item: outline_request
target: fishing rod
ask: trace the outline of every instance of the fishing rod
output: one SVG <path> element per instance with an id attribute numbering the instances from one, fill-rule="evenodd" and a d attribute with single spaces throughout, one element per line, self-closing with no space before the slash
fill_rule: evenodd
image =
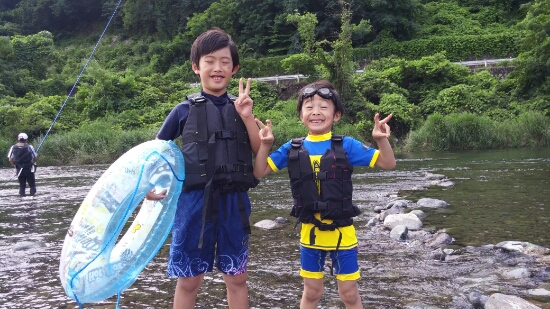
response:
<path id="1" fill-rule="evenodd" d="M 100 42 L 104 36 L 110 24 L 122 2 L 122 0 L 120 0 L 116 6 L 100 36 L 95 45 L 86 62 L 75 81 L 71 88 L 62 105 L 55 116 L 49 127 L 47 131 L 36 150 L 36 154 L 40 150 L 43 144 L 57 120 L 71 95 L 88 65 Z M 19 173 L 2 183 L 2 186 L 13 179 L 13 178 L 18 177 L 21 172 L 20 169 Z"/>

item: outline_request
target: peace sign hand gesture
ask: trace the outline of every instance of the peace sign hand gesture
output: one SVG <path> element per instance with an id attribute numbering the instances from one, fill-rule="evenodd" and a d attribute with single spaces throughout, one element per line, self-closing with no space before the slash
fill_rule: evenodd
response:
<path id="1" fill-rule="evenodd" d="M 260 128 L 259 134 L 261 142 L 264 144 L 267 144 L 272 145 L 274 141 L 274 137 L 272 133 L 272 127 L 270 119 L 266 120 L 266 125 L 263 124 L 260 120 L 256 118 L 255 120 L 258 125 Z"/>
<path id="2" fill-rule="evenodd" d="M 244 119 L 251 117 L 252 115 L 253 100 L 250 98 L 249 93 L 250 95 L 251 78 L 248 78 L 247 81 L 246 88 L 243 87 L 243 80 L 241 77 L 239 80 L 239 95 L 235 103 L 235 107 L 239 115 Z"/>
<path id="3" fill-rule="evenodd" d="M 388 115 L 388 116 L 381 120 L 379 120 L 380 116 L 377 112 L 374 117 L 374 120 L 375 124 L 372 132 L 372 136 L 375 140 L 385 138 L 389 138 L 390 136 L 390 128 L 388 124 L 387 124 L 391 118 L 392 118 L 393 114 Z"/>

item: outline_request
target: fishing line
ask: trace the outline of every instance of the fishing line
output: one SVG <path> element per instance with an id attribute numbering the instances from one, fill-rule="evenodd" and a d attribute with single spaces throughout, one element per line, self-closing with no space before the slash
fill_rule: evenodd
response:
<path id="1" fill-rule="evenodd" d="M 84 72 L 99 44 L 105 33 L 122 1 L 123 0 L 119 0 L 105 27 L 91 53 L 81 71 L 58 112 L 54 118 L 50 126 L 41 142 L 36 150 L 37 154 L 41 147 L 53 126 L 57 120 L 60 114 L 65 106 L 73 91 Z M 77 297 L 75 294 L 75 299 L 79 307 L 79 308 L 83 308 Z M 118 299 L 116 304 L 116 308 L 118 309 L 120 294 L 118 294 Z M 72 279 L 71 284 L 72 286 Z"/>
<path id="2" fill-rule="evenodd" d="M 66 104 L 77 84 L 84 72 L 92 57 L 96 50 L 106 31 L 114 16 L 122 1 L 123 0 L 119 0 L 119 1 L 109 19 L 105 27 L 93 49 L 85 64 L 68 94 L 58 112 L 54 118 L 50 126 L 38 147 L 36 150 L 37 154 L 45 140 L 58 118 Z"/>
<path id="3" fill-rule="evenodd" d="M 36 151 L 37 154 L 54 125 L 61 113 L 72 93 L 79 81 L 97 48 L 113 18 L 122 1 L 123 0 L 119 0 L 119 1 L 109 19 L 104 29 L 94 47 L 91 53 L 77 78 L 59 110 L 51 123 L 49 128 L 44 136 L 41 141 Z M 4 185 L 15 177 L 11 177 L 11 178 L 3 182 L 2 185 Z"/>
<path id="4" fill-rule="evenodd" d="M 86 62 L 75 81 L 71 88 L 62 105 L 55 116 L 50 125 L 47 131 L 36 150 L 36 154 L 40 150 L 43 144 L 57 120 L 68 101 L 75 88 L 88 65 L 99 44 L 104 36 L 109 26 L 122 2 L 122 0 L 119 0 L 110 17 L 106 25 L 96 43 Z M 118 295 L 118 299 L 116 304 L 116 308 L 119 308 L 120 292 Z M 82 304 L 76 299 L 78 306 L 82 309 Z"/>

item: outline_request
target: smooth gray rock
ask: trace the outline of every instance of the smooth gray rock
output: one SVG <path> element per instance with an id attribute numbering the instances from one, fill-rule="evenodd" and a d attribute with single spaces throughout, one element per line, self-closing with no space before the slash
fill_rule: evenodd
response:
<path id="1" fill-rule="evenodd" d="M 491 295 L 485 304 L 485 309 L 541 309 L 541 308 L 519 297 L 511 295 L 507 295 L 499 293 L 496 293 Z"/>
<path id="2" fill-rule="evenodd" d="M 260 228 L 268 230 L 278 228 L 282 226 L 282 224 L 280 224 L 273 220 L 265 219 L 254 224 L 254 226 Z"/>
<path id="3" fill-rule="evenodd" d="M 537 245 L 526 242 L 516 241 L 502 241 L 494 246 L 498 249 L 502 249 L 506 251 L 514 251 L 523 253 L 529 255 L 543 255 L 549 253 L 550 249 Z"/>
<path id="4" fill-rule="evenodd" d="M 421 220 L 424 220 L 422 219 L 426 218 L 426 214 L 421 210 L 415 209 L 417 210 L 413 210 L 409 213 L 411 213 L 415 215 Z"/>
<path id="5" fill-rule="evenodd" d="M 406 226 L 402 225 L 398 225 L 392 229 L 390 233 L 390 238 L 395 240 L 402 241 L 406 240 L 408 237 L 408 229 Z"/>
<path id="6" fill-rule="evenodd" d="M 503 274 L 502 272 L 502 277 L 505 279 L 514 279 L 529 278 L 531 275 L 531 271 L 530 273 L 529 269 L 522 267 L 523 268 L 518 268 L 504 272 Z"/>
<path id="7" fill-rule="evenodd" d="M 449 206 L 450 205 L 446 202 L 442 200 L 430 198 L 422 198 L 417 201 L 417 205 L 420 207 L 435 208 L 441 208 Z"/>
<path id="8" fill-rule="evenodd" d="M 395 205 L 390 208 L 380 213 L 380 221 L 384 221 L 387 216 L 393 214 L 402 214 L 404 213 L 404 209 L 403 207 L 398 205 Z"/>
<path id="9" fill-rule="evenodd" d="M 434 235 L 431 239 L 426 242 L 427 247 L 438 248 L 443 247 L 452 243 L 453 242 L 453 238 L 449 235 L 446 233 L 441 233 Z"/>
<path id="10" fill-rule="evenodd" d="M 549 302 L 550 300 L 550 291 L 546 289 L 542 288 L 539 288 L 535 289 L 531 289 L 527 291 L 529 296 L 530 296 L 534 299 L 544 302 Z"/>
<path id="11" fill-rule="evenodd" d="M 402 225 L 406 226 L 410 230 L 417 230 L 422 227 L 422 223 L 416 215 L 408 213 L 409 214 L 392 214 L 387 216 L 384 221 L 384 226 L 388 228 L 392 229 L 398 225 Z"/>

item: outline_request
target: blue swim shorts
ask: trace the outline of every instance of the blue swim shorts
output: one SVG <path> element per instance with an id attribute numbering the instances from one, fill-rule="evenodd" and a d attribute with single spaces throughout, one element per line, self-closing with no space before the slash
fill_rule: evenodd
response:
<path id="1" fill-rule="evenodd" d="M 251 210 L 248 194 L 244 192 L 221 194 L 219 200 L 219 207 L 216 226 L 212 223 L 206 223 L 204 231 L 202 248 L 198 247 L 202 224 L 203 190 L 187 192 L 182 192 L 179 198 L 173 228 L 168 262 L 167 275 L 172 278 L 187 277 L 194 277 L 206 272 L 211 272 L 215 261 L 216 268 L 224 274 L 237 275 L 245 272 L 248 259 L 248 245 L 249 235 L 245 234 L 239 210 L 239 201 L 238 194 L 241 194 L 241 199 L 244 204 L 248 218 Z"/>
<path id="2" fill-rule="evenodd" d="M 305 278 L 318 279 L 322 279 L 324 275 L 324 266 L 327 253 L 329 253 L 332 261 L 334 274 L 336 274 L 336 279 L 341 281 L 356 280 L 360 278 L 360 274 L 358 262 L 358 247 L 350 249 L 337 251 L 333 250 L 329 251 L 325 250 L 313 249 L 300 246 L 301 266 L 300 275 Z"/>

